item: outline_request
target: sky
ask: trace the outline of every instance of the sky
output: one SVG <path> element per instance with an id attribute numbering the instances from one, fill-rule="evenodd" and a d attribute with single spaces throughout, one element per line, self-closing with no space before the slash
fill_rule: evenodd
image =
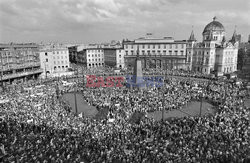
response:
<path id="1" fill-rule="evenodd" d="M 146 33 L 152 33 L 154 37 L 164 37 L 169 36 L 173 37 L 177 40 L 184 40 L 188 38 L 193 28 L 197 40 L 201 42 L 202 32 L 205 26 L 210 22 L 214 16 L 223 24 L 226 30 L 226 38 L 230 39 L 236 26 L 237 33 L 243 34 L 243 41 L 247 40 L 250 33 L 250 0 L 155 0 L 0 0 L 0 43 L 16 42 L 17 43 L 28 42 L 45 43 L 50 42 L 73 43 L 97 43 L 110 42 L 111 40 L 134 39 L 145 36 Z"/>

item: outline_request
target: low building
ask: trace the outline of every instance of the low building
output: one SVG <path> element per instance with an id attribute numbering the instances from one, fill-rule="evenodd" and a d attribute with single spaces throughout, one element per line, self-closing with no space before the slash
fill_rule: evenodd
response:
<path id="1" fill-rule="evenodd" d="M 16 44 L 10 43 L 12 44 L 0 44 L 0 80 L 2 84 L 7 83 L 12 83 L 13 81 L 24 80 L 31 78 L 37 78 L 42 72 L 40 65 L 39 53 L 37 44 L 30 43 L 24 44 Z"/>
<path id="2" fill-rule="evenodd" d="M 70 67 L 69 56 L 68 48 L 65 46 L 61 44 L 50 44 L 48 45 L 41 45 L 39 51 L 40 57 L 40 61 L 41 67 L 43 70 L 43 76 L 46 76 L 55 74 L 67 72 L 69 67 Z"/>
<path id="3" fill-rule="evenodd" d="M 130 68 L 128 67 L 132 68 L 134 64 L 136 57 L 136 50 L 139 49 L 139 55 L 142 61 L 142 67 L 143 69 L 152 68 L 173 69 L 186 69 L 186 46 L 187 42 L 184 40 L 175 40 L 171 37 L 158 38 L 144 37 L 131 41 L 127 40 L 123 41 L 124 48 L 125 54 L 124 56 L 125 60 L 125 67 Z"/>

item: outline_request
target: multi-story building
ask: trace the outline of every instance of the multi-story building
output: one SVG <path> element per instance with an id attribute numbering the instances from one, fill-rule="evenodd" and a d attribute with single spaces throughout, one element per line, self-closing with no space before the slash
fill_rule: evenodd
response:
<path id="1" fill-rule="evenodd" d="M 125 65 L 124 60 L 125 51 L 124 50 L 121 46 L 120 48 L 105 48 L 104 51 L 104 61 L 106 66 L 117 68 L 123 69 Z"/>
<path id="2" fill-rule="evenodd" d="M 87 45 L 74 45 L 76 46 L 72 46 L 68 47 L 69 53 L 69 59 L 70 63 L 76 63 L 77 53 L 81 51 L 86 48 L 87 48 Z"/>
<path id="3" fill-rule="evenodd" d="M 236 37 L 237 35 L 235 31 L 231 40 L 226 42 L 225 33 L 225 28 L 220 22 L 216 21 L 216 17 L 214 17 L 212 22 L 211 22 L 204 28 L 203 35 L 203 41 L 198 43 L 195 41 L 193 31 L 188 41 L 187 50 L 187 62 L 192 70 L 207 74 L 214 72 L 217 74 L 222 74 L 231 73 L 237 70 L 238 41 Z"/>
<path id="4" fill-rule="evenodd" d="M 250 42 L 244 42 L 246 43 L 241 43 L 239 47 L 238 56 L 238 69 L 240 72 L 238 73 L 239 77 L 250 80 Z"/>
<path id="5" fill-rule="evenodd" d="M 68 48 L 65 46 L 61 44 L 52 44 L 48 45 L 41 45 L 40 48 L 39 52 L 40 54 L 40 61 L 41 67 L 43 70 L 43 76 L 45 76 L 60 73 L 67 72 L 69 67 L 70 67 L 69 56 Z"/>
<path id="6" fill-rule="evenodd" d="M 77 53 L 77 57 L 76 59 L 77 63 L 81 63 L 82 64 L 88 68 L 100 67 L 104 66 L 104 49 L 100 47 L 88 47 L 82 50 Z"/>
<path id="7" fill-rule="evenodd" d="M 12 44 L 0 44 L 0 82 L 4 84 L 5 83 L 7 82 L 12 83 L 13 81 L 21 79 L 24 80 L 31 78 L 36 78 L 43 72 L 40 68 L 40 62 L 39 58 L 38 45 L 32 43 L 24 44 L 16 44 L 10 43 Z"/>
<path id="8" fill-rule="evenodd" d="M 125 60 L 125 67 L 130 68 L 128 67 L 133 67 L 136 57 L 136 51 L 139 50 L 139 55 L 142 61 L 142 67 L 143 69 L 152 68 L 173 69 L 186 69 L 186 46 L 187 42 L 185 40 L 179 41 L 174 40 L 172 37 L 156 38 L 144 37 L 131 41 L 127 40 L 123 41 L 124 48 L 125 54 L 124 56 Z"/>

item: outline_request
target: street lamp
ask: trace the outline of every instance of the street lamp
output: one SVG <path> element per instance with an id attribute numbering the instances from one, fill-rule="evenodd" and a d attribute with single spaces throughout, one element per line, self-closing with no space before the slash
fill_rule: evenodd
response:
<path id="1" fill-rule="evenodd" d="M 201 117 L 202 109 L 203 100 L 203 96 L 201 92 L 200 97 L 200 112 L 199 116 Z"/>

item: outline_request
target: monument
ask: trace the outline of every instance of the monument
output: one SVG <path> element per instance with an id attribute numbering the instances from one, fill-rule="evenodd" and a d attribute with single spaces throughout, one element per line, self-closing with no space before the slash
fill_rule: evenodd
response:
<path id="1" fill-rule="evenodd" d="M 142 66 L 142 62 L 139 55 L 139 46 L 137 46 L 137 56 L 135 60 L 134 68 L 134 72 L 132 78 L 132 87 L 143 88 L 147 87 L 146 86 L 146 84 L 143 78 Z"/>

